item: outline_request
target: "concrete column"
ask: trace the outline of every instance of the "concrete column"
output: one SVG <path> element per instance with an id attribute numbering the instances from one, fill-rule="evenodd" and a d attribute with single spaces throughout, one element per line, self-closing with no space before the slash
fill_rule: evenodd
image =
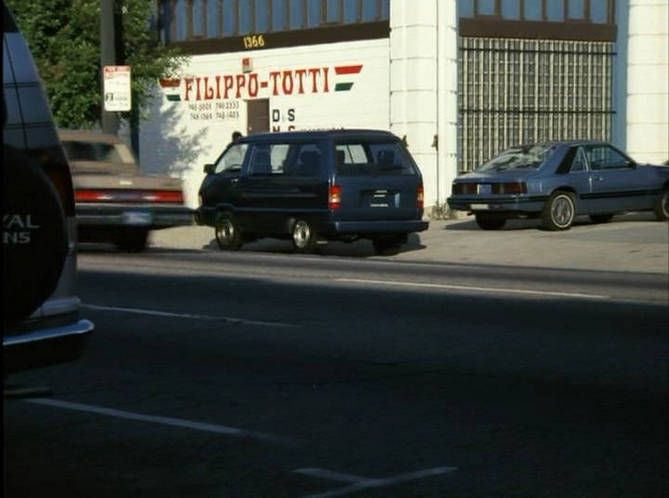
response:
<path id="1" fill-rule="evenodd" d="M 390 5 L 390 131 L 400 137 L 405 137 L 410 151 L 422 172 L 424 183 L 426 214 L 437 201 L 437 152 L 433 144 L 437 129 L 437 0 L 393 0 Z"/>
<path id="2" fill-rule="evenodd" d="M 627 46 L 628 50 L 627 83 L 627 96 L 626 100 L 627 112 L 627 151 L 632 158 L 640 162 L 662 163 L 669 160 L 669 49 L 669 0 L 629 0 L 629 22 Z"/>

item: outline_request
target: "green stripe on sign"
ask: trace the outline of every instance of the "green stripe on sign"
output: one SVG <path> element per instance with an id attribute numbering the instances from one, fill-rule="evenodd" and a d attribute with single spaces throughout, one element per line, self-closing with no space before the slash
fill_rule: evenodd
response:
<path id="1" fill-rule="evenodd" d="M 168 95 L 166 96 L 168 101 L 181 101 L 181 99 L 180 95 Z"/>
<path id="2" fill-rule="evenodd" d="M 352 88 L 353 84 L 353 82 L 348 82 L 350 83 L 337 83 L 335 86 L 335 91 L 348 91 Z"/>

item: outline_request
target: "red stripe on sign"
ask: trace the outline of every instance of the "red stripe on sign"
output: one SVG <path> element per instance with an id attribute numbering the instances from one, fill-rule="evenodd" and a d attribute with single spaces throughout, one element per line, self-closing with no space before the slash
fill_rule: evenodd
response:
<path id="1" fill-rule="evenodd" d="M 351 66 L 341 66 L 335 67 L 335 70 L 336 74 L 356 74 L 360 72 L 362 68 L 362 65 L 353 65 Z"/>
<path id="2" fill-rule="evenodd" d="M 160 79 L 159 82 L 161 87 L 163 88 L 172 87 L 176 87 L 180 86 L 180 79 Z"/>

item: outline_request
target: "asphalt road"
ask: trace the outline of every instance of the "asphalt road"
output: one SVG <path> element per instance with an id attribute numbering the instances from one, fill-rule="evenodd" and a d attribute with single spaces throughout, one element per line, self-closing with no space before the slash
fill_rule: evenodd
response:
<path id="1" fill-rule="evenodd" d="M 138 256 L 94 250 L 80 255 L 79 290 L 85 313 L 97 326 L 84 357 L 75 363 L 26 372 L 8 380 L 16 386 L 50 386 L 52 396 L 4 401 L 5 496 L 314 497 L 665 497 L 669 492 L 668 384 L 669 318 L 666 275 L 477 265 L 419 263 L 250 251 L 237 253 L 155 249 Z"/>

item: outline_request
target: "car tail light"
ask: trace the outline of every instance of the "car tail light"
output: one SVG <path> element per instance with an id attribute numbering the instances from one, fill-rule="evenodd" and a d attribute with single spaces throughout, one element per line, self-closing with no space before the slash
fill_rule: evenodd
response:
<path id="1" fill-rule="evenodd" d="M 332 185 L 329 189 L 328 202 L 329 209 L 334 210 L 341 208 L 341 187 L 336 185 Z"/>
<path id="2" fill-rule="evenodd" d="M 527 193 L 527 186 L 525 182 L 513 182 L 511 183 L 501 183 L 494 186 L 498 188 L 493 188 L 493 193 L 502 194 L 522 194 Z"/>
<path id="3" fill-rule="evenodd" d="M 477 185 L 474 183 L 453 183 L 452 188 L 452 194 L 477 194 Z"/>
<path id="4" fill-rule="evenodd" d="M 424 188 L 422 183 L 418 186 L 417 193 L 417 208 L 422 209 L 424 206 Z"/>
<path id="5" fill-rule="evenodd" d="M 75 200 L 78 202 L 111 202 L 144 203 L 179 204 L 183 204 L 183 194 L 181 191 L 163 190 L 137 190 L 115 189 L 78 189 L 75 193 Z"/>

